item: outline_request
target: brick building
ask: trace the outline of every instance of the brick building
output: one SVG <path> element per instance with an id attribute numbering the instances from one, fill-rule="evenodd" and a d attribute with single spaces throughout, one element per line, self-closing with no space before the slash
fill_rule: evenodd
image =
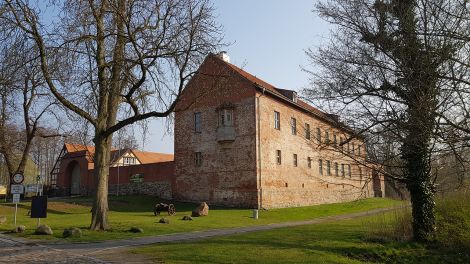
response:
<path id="1" fill-rule="evenodd" d="M 175 183 L 173 196 L 177 199 L 191 201 L 207 201 L 213 204 L 259 208 L 270 208 L 339 202 L 374 196 L 382 196 L 383 184 L 383 177 L 375 172 L 374 165 L 366 161 L 366 148 L 363 138 L 339 121 L 339 117 L 322 112 L 299 99 L 294 91 L 277 88 L 229 63 L 228 56 L 224 53 L 217 55 L 209 55 L 184 90 L 175 112 Z"/>
<path id="2" fill-rule="evenodd" d="M 229 63 L 227 54 L 209 55 L 184 90 L 175 110 L 175 155 L 147 152 L 127 149 L 111 151 L 109 186 L 110 193 L 132 194 L 137 193 L 158 196 L 163 198 L 197 202 L 206 201 L 211 204 L 257 208 L 270 208 L 308 205 L 349 201 L 361 198 L 383 195 L 384 185 L 383 177 L 374 170 L 375 165 L 367 161 L 364 139 L 339 121 L 339 117 L 320 111 L 299 99 L 294 91 L 278 88 Z M 66 143 L 51 175 L 52 182 L 63 194 L 91 194 L 95 185 L 93 175 L 93 147 Z"/>
<path id="3" fill-rule="evenodd" d="M 173 155 L 153 152 L 147 152 L 131 149 L 116 149 L 111 152 L 111 159 L 109 181 L 109 194 L 144 194 L 153 195 L 168 199 L 172 198 L 172 191 L 171 187 L 174 186 L 174 170 Z M 65 144 L 51 173 L 51 180 L 52 186 L 59 194 L 82 195 L 88 195 L 92 193 L 95 187 L 95 183 L 93 175 L 94 163 L 93 164 L 94 147 L 77 144 Z"/>

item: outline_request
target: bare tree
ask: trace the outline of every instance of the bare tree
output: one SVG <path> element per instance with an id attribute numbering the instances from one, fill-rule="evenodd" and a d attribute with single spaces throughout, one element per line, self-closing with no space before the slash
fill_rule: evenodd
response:
<path id="1" fill-rule="evenodd" d="M 6 0 L 7 11 L 3 16 L 2 23 L 9 23 L 19 28 L 37 44 L 43 74 L 50 90 L 63 105 L 79 116 L 85 119 L 93 126 L 95 150 L 94 161 L 94 176 L 96 180 L 96 189 L 92 212 L 91 230 L 104 230 L 108 228 L 107 214 L 108 210 L 108 179 L 112 134 L 125 126 L 150 117 L 166 117 L 171 114 L 182 90 L 202 60 L 208 53 L 216 50 L 220 43 L 220 27 L 214 22 L 213 8 L 208 0 L 163 0 L 149 1 L 115 0 L 89 1 L 81 0 L 52 2 L 61 13 L 54 26 L 44 26 L 44 13 L 39 12 L 38 8 L 20 0 Z M 52 70 L 61 67 L 60 73 L 53 74 Z"/>
<path id="2" fill-rule="evenodd" d="M 24 173 L 30 153 L 33 140 L 38 134 L 38 128 L 40 120 L 43 120 L 54 104 L 54 101 L 44 93 L 44 80 L 38 62 L 34 57 L 35 51 L 34 46 L 23 37 L 13 30 L 0 35 L 2 40 L 0 46 L 0 66 L 1 70 L 0 75 L 0 153 L 3 157 L 3 161 L 8 172 L 8 181 L 15 174 L 20 173 Z"/>
<path id="3" fill-rule="evenodd" d="M 337 112 L 347 111 L 350 123 L 361 131 L 377 138 L 376 143 L 397 147 L 398 151 L 392 150 L 382 157 L 387 175 L 405 183 L 410 193 L 412 205 L 414 236 L 416 240 L 423 241 L 429 239 L 435 228 L 434 203 L 435 187 L 431 164 L 434 153 L 460 145 L 456 141 L 449 140 L 447 130 L 458 125 L 461 129 L 468 119 L 457 111 L 469 103 L 462 104 L 468 97 L 468 85 L 462 85 L 462 78 L 455 78 L 455 70 L 463 70 L 462 58 L 468 58 L 469 39 L 457 36 L 468 36 L 469 21 L 468 1 L 424 0 L 359 0 L 353 1 L 337 0 L 319 2 L 317 9 L 321 16 L 336 26 L 330 43 L 317 51 L 309 50 L 308 55 L 321 69 L 312 71 L 314 88 L 306 90 L 306 94 L 309 98 L 322 99 Z M 465 97 L 459 99 L 457 91 Z M 453 110 L 454 116 L 449 115 L 449 110 Z M 456 68 L 456 57 L 460 64 Z"/>

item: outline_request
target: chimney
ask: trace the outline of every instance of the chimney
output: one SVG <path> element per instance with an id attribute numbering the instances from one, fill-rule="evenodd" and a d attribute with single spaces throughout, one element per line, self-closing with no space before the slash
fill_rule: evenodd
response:
<path id="1" fill-rule="evenodd" d="M 230 58 L 226 51 L 222 51 L 220 52 L 216 55 L 224 61 L 228 63 L 230 63 Z"/>
<path id="2" fill-rule="evenodd" d="M 340 122 L 340 118 L 339 115 L 333 114 L 328 114 L 327 112 L 327 116 L 328 116 L 332 119 L 337 122 Z"/>

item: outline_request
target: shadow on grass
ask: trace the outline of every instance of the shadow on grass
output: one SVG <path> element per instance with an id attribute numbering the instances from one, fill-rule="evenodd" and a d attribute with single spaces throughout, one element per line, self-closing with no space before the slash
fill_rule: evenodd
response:
<path id="1" fill-rule="evenodd" d="M 200 203 L 182 202 L 171 200 L 167 200 L 156 197 L 150 196 L 132 196 L 108 196 L 109 208 L 111 211 L 120 212 L 151 213 L 153 215 L 154 206 L 158 203 L 174 204 L 177 212 L 182 212 L 191 211 L 197 207 Z M 68 198 L 66 197 L 64 198 L 55 199 L 55 201 L 71 204 L 86 206 L 90 207 L 92 206 L 93 198 L 91 197 L 72 197 Z M 218 210 L 240 210 L 241 208 L 224 207 L 218 206 L 213 206 L 209 205 L 211 210 L 215 211 Z"/>
<path id="2" fill-rule="evenodd" d="M 210 251 L 233 252 L 245 252 L 250 255 L 250 251 L 259 252 L 282 252 L 293 251 L 297 254 L 306 254 L 313 257 L 319 253 L 339 256 L 363 262 L 382 263 L 470 263 L 470 252 L 461 251 L 453 249 L 423 245 L 412 242 L 401 242 L 377 243 L 365 242 L 362 238 L 364 230 L 356 225 L 342 225 L 338 226 L 331 224 L 313 227 L 297 227 L 278 230 L 258 232 L 211 239 L 197 242 L 169 243 L 163 246 L 162 250 L 170 253 L 179 250 L 176 248 L 213 249 Z M 308 263 L 308 259 L 303 259 L 304 263 Z M 187 256 L 189 261 L 193 254 Z"/>
<path id="3" fill-rule="evenodd" d="M 72 214 L 76 214 L 76 213 L 60 211 L 52 209 L 47 209 L 47 213 L 62 215 Z M 31 206 L 26 205 L 22 204 L 18 204 L 18 209 L 23 209 L 29 211 L 31 210 Z M 15 206 L 14 204 L 0 204 L 3 206 L 13 208 L 11 209 L 15 208 Z"/>

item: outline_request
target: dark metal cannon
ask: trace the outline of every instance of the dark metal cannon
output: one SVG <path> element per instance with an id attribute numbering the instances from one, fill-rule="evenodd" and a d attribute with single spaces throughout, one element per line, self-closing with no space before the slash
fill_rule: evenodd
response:
<path id="1" fill-rule="evenodd" d="M 173 204 L 157 203 L 154 208 L 154 214 L 155 216 L 160 215 L 161 212 L 166 212 L 171 216 L 176 214 L 176 210 L 174 205 Z"/>

